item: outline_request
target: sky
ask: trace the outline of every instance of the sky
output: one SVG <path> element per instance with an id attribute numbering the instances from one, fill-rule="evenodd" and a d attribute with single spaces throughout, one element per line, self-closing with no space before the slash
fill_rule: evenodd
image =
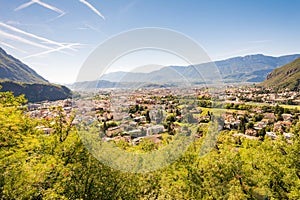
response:
<path id="1" fill-rule="evenodd" d="M 165 28 L 180 32 L 196 41 L 206 52 L 212 60 L 219 60 L 231 57 L 253 54 L 261 54 L 275 56 L 300 53 L 300 28 L 299 24 L 300 14 L 300 1 L 295 0 L 168 0 L 0 0 L 0 47 L 32 68 L 49 81 L 56 83 L 71 83 L 75 81 L 80 69 L 87 58 L 101 43 L 118 34 L 133 29 L 147 27 L 154 27 Z M 132 65 L 145 65 L 149 64 L 166 65 L 180 65 L 185 64 L 174 57 L 162 54 L 158 55 L 147 50 L 148 56 L 143 57 L 142 62 L 136 62 L 141 56 L 139 52 L 115 63 L 115 68 L 124 71 Z"/>

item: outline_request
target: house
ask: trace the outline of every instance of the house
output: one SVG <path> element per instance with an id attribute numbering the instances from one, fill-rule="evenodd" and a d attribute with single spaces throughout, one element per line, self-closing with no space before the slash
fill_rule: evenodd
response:
<path id="1" fill-rule="evenodd" d="M 291 114 L 282 114 L 283 120 L 286 121 L 292 121 L 293 117 Z"/>
<path id="2" fill-rule="evenodd" d="M 271 122 L 275 122 L 276 121 L 276 117 L 274 113 L 265 113 L 264 115 L 264 119 L 268 120 L 269 124 Z"/>
<path id="3" fill-rule="evenodd" d="M 29 103 L 28 106 L 28 110 L 35 110 L 39 109 L 41 105 L 39 104 L 33 104 Z"/>
<path id="4" fill-rule="evenodd" d="M 254 129 L 247 129 L 245 133 L 246 135 L 253 136 L 258 136 L 257 131 Z"/>
<path id="5" fill-rule="evenodd" d="M 260 130 L 266 127 L 267 126 L 267 122 L 265 121 L 261 121 L 259 122 L 254 125 L 254 129 L 256 130 Z"/>
<path id="6" fill-rule="evenodd" d="M 118 126 L 114 127 L 111 127 L 107 129 L 106 134 L 106 135 L 110 137 L 110 136 L 123 132 L 124 130 L 122 127 Z"/>
<path id="7" fill-rule="evenodd" d="M 258 137 L 246 135 L 241 133 L 237 133 L 239 134 L 234 134 L 231 136 L 236 137 L 243 137 L 249 139 L 257 140 L 258 138 Z"/>
<path id="8" fill-rule="evenodd" d="M 279 132 L 283 133 L 285 129 L 287 129 L 291 128 L 292 124 L 292 122 L 288 121 L 279 121 L 274 124 L 274 128 L 273 131 L 275 132 Z"/>
<path id="9" fill-rule="evenodd" d="M 120 136 L 117 136 L 111 139 L 114 140 L 116 142 L 122 141 L 126 142 L 130 142 L 131 141 L 131 137 L 129 136 L 122 136 L 124 137 Z"/>
<path id="10" fill-rule="evenodd" d="M 63 107 L 72 107 L 72 103 L 71 99 L 65 99 L 63 102 Z"/>
<path id="11" fill-rule="evenodd" d="M 71 113 L 72 109 L 72 107 L 65 107 L 63 108 L 66 113 Z"/>
<path id="12" fill-rule="evenodd" d="M 281 122 L 279 121 L 280 122 L 276 122 L 274 125 L 273 131 L 276 132 L 284 133 L 282 132 L 284 132 L 284 128 Z"/>
<path id="13" fill-rule="evenodd" d="M 142 130 L 138 129 L 136 129 L 126 132 L 131 136 L 135 138 L 139 136 L 142 136 Z"/>
<path id="14" fill-rule="evenodd" d="M 151 135 L 158 134 L 164 132 L 164 126 L 162 125 L 156 125 L 149 127 L 147 130 L 147 135 Z"/>
<path id="15" fill-rule="evenodd" d="M 136 127 L 137 123 L 138 122 L 129 122 L 129 126 L 134 127 Z"/>
<path id="16" fill-rule="evenodd" d="M 289 140 L 290 139 L 294 136 L 292 133 L 283 133 L 284 137 Z"/>
<path id="17" fill-rule="evenodd" d="M 54 132 L 54 129 L 53 128 L 49 128 L 44 126 L 36 126 L 35 129 L 40 130 L 44 132 L 44 134 L 48 135 Z"/>
<path id="18" fill-rule="evenodd" d="M 258 114 L 264 113 L 263 112 L 263 111 L 261 107 L 257 107 L 253 109 L 253 113 L 254 112 Z"/>
<path id="19" fill-rule="evenodd" d="M 266 136 L 271 137 L 269 138 L 275 139 L 279 136 L 275 135 L 277 134 L 273 132 L 266 132 Z"/>
<path id="20" fill-rule="evenodd" d="M 146 136 L 145 138 L 151 140 L 153 143 L 157 144 L 161 142 L 162 138 L 162 136 L 157 134 L 155 135 Z"/>
<path id="21" fill-rule="evenodd" d="M 142 141 L 143 137 L 137 137 L 139 138 L 135 138 L 132 140 L 132 144 L 133 146 L 137 145 Z"/>
<path id="22" fill-rule="evenodd" d="M 135 117 L 133 120 L 136 122 L 146 122 L 146 117 L 144 116 L 137 116 L 139 117 Z"/>

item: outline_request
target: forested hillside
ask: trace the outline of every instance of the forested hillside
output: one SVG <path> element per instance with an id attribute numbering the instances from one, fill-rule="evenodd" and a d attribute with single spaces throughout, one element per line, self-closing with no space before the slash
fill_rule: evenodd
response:
<path id="1" fill-rule="evenodd" d="M 205 132 L 201 138 L 192 143 L 184 155 L 174 163 L 164 168 L 154 172 L 141 174 L 126 173 L 114 170 L 104 165 L 92 157 L 82 144 L 77 134 L 76 127 L 72 126 L 73 117 L 66 117 L 60 108 L 53 108 L 52 112 L 57 112 L 57 117 L 53 119 L 42 120 L 29 118 L 24 112 L 25 108 L 19 107 L 24 101 L 24 97 L 14 97 L 10 92 L 0 93 L 0 199 L 300 199 L 300 156 L 299 152 L 300 146 L 299 134 L 300 128 L 299 123 L 293 125 L 294 138 L 288 143 L 283 137 L 276 140 L 265 138 L 261 140 L 250 140 L 243 138 L 235 138 L 231 136 L 231 132 L 222 132 L 213 150 L 204 156 L 200 157 L 199 152 Z M 53 132 L 46 134 L 34 127 L 43 125 L 52 128 Z M 154 146 L 147 143 L 141 145 L 143 151 L 154 150 Z"/>
<path id="2" fill-rule="evenodd" d="M 16 96 L 24 94 L 26 98 L 30 102 L 38 102 L 47 100 L 48 101 L 52 101 L 70 98 L 72 97 L 72 93 L 70 89 L 64 86 L 47 83 L 26 83 L 10 81 L 1 81 L 0 79 L 0 91 L 4 92 L 8 91 L 12 91 Z"/>
<path id="3" fill-rule="evenodd" d="M 300 59 L 298 59 L 288 64 L 276 69 L 269 74 L 267 78 L 262 84 L 263 86 L 268 87 L 272 87 L 280 89 L 286 89 L 298 91 L 300 88 Z"/>
<path id="4" fill-rule="evenodd" d="M 31 68 L 14 57 L 8 54 L 0 47 L 0 92 L 12 91 L 16 95 L 25 94 L 26 98 L 31 102 L 45 101 L 46 100 L 51 101 L 69 98 L 72 96 L 71 90 L 64 86 L 49 83 L 48 81 L 38 74 Z"/>

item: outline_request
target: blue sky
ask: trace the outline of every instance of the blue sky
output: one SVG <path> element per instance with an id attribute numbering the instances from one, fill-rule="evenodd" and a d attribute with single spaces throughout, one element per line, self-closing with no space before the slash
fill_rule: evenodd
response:
<path id="1" fill-rule="evenodd" d="M 166 0 L 85 0 L 81 2 L 77 0 L 40 0 L 42 4 L 34 3 L 27 7 L 18 7 L 31 0 L 0 0 L 0 46 L 9 53 L 20 59 L 50 81 L 60 83 L 69 83 L 75 81 L 80 68 L 90 53 L 102 42 L 112 36 L 131 29 L 146 27 L 158 27 L 172 29 L 180 32 L 194 39 L 204 48 L 213 61 L 236 56 L 261 53 L 275 56 L 296 53 L 300 53 L 300 28 L 299 24 L 300 14 L 300 1 L 296 0 Z M 175 59 L 155 64 L 177 64 Z"/>

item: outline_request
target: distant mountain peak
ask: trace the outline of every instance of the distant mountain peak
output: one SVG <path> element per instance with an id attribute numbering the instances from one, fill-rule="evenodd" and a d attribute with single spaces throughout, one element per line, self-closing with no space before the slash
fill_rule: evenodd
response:
<path id="1" fill-rule="evenodd" d="M 240 56 L 214 62 L 215 65 L 217 66 L 224 81 L 225 82 L 233 83 L 240 82 L 261 82 L 265 80 L 267 76 L 271 71 L 292 61 L 300 57 L 300 54 L 288 55 L 276 57 L 264 55 L 265 54 L 253 54 L 255 55 Z M 199 80 L 199 76 L 195 76 L 203 69 L 203 66 L 209 68 L 211 63 L 205 63 L 191 66 L 172 66 L 164 67 L 158 70 L 153 71 L 148 73 L 133 73 L 129 72 L 125 73 L 119 73 L 117 72 L 105 74 L 106 75 L 99 79 L 114 82 L 141 82 L 164 83 L 170 83 L 178 81 L 195 82 L 203 81 Z"/>
<path id="2" fill-rule="evenodd" d="M 252 54 L 250 55 L 246 55 L 243 57 L 263 57 L 268 55 L 260 54 Z"/>

